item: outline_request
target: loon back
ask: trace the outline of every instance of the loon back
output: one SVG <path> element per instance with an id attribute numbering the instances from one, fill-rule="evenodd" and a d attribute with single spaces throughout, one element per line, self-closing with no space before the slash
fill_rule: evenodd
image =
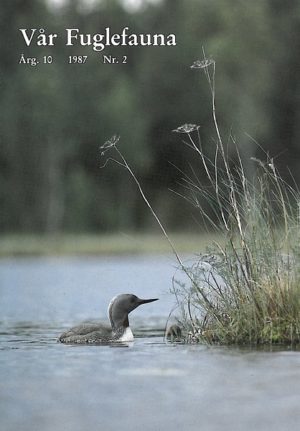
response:
<path id="1" fill-rule="evenodd" d="M 124 342 L 133 341 L 133 335 L 129 327 L 125 328 L 121 327 L 116 331 L 113 331 L 110 327 L 98 324 L 83 324 L 72 328 L 59 336 L 59 341 L 63 343 L 79 344 L 94 343 L 94 344 L 101 343 Z"/>

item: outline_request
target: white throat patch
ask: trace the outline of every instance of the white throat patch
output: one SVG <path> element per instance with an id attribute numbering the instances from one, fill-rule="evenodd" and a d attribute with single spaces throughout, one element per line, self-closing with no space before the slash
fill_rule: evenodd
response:
<path id="1" fill-rule="evenodd" d="M 133 334 L 130 328 L 131 327 L 127 327 L 124 332 L 124 334 L 120 337 L 119 341 L 123 342 L 127 342 L 135 340 L 134 339 Z"/>

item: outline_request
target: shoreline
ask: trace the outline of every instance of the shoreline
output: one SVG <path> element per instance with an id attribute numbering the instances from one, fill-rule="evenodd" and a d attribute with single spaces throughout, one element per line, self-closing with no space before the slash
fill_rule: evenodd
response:
<path id="1" fill-rule="evenodd" d="M 78 256 L 115 255 L 156 254 L 172 254 L 169 244 L 161 234 L 141 233 L 122 233 L 96 234 L 57 234 L 53 235 L 45 234 L 6 234 L 0 236 L 0 258 L 15 257 L 54 256 Z M 204 252 L 207 246 L 219 239 L 217 235 L 208 233 L 197 234 L 193 233 L 175 233 L 169 235 L 179 253 L 190 253 L 195 254 Z"/>

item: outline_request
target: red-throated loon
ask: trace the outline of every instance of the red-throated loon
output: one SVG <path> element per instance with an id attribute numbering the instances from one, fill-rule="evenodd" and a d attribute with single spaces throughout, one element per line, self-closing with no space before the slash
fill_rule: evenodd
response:
<path id="1" fill-rule="evenodd" d="M 111 328 L 98 324 L 84 324 L 74 327 L 60 335 L 58 341 L 65 343 L 77 343 L 81 344 L 88 343 L 109 343 L 133 341 L 134 338 L 131 330 L 129 326 L 128 314 L 140 305 L 158 300 L 158 298 L 152 299 L 141 299 L 132 294 L 120 294 L 113 298 L 110 303 L 108 309 L 108 314 L 111 325 Z"/>

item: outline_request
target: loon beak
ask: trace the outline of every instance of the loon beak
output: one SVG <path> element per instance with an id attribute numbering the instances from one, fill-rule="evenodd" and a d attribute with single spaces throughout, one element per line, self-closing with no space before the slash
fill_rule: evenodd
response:
<path id="1" fill-rule="evenodd" d="M 140 299 L 139 297 L 138 301 L 139 305 L 140 305 L 156 301 L 158 300 L 158 298 L 152 299 Z"/>

